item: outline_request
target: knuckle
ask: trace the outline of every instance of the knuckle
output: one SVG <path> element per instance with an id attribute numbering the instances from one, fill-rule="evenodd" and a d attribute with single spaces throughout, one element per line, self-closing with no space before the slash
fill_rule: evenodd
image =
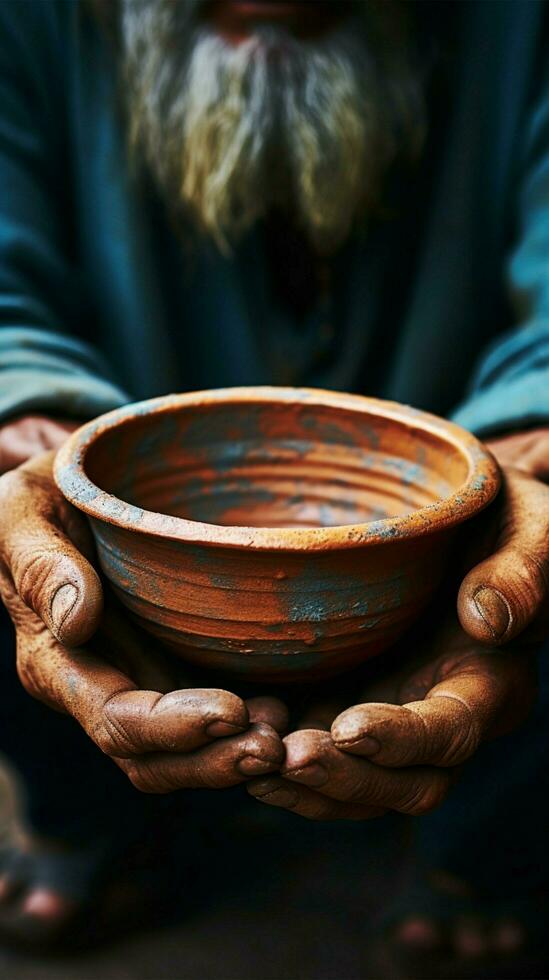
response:
<path id="1" fill-rule="evenodd" d="M 101 751 L 103 753 L 108 756 L 121 756 L 120 749 L 114 741 L 110 732 L 103 724 L 93 731 L 93 739 L 95 743 Z"/>
<path id="2" fill-rule="evenodd" d="M 477 710 L 471 705 L 466 697 L 455 692 L 442 690 L 427 699 L 427 704 L 438 713 L 444 711 L 444 723 L 438 733 L 435 726 L 434 734 L 430 735 L 428 721 L 420 714 L 425 730 L 425 739 L 422 758 L 437 766 L 450 767 L 458 765 L 474 754 L 482 740 L 482 729 Z"/>
<path id="3" fill-rule="evenodd" d="M 480 742 L 480 736 L 476 726 L 471 721 L 466 727 L 455 733 L 454 737 L 443 756 L 439 761 L 439 764 L 450 766 L 458 765 L 473 755 L 479 746 Z"/>
<path id="4" fill-rule="evenodd" d="M 50 572 L 50 564 L 47 553 L 37 551 L 23 553 L 14 558 L 12 565 L 12 572 L 18 593 L 25 604 L 32 607 L 43 590 Z"/>
<path id="5" fill-rule="evenodd" d="M 510 571 L 506 578 L 505 594 L 516 612 L 526 614 L 540 602 L 549 590 L 549 567 L 548 556 L 537 554 L 534 547 L 525 543 L 520 546 L 514 546 L 508 554 Z"/>
<path id="6" fill-rule="evenodd" d="M 464 705 L 465 716 L 460 716 L 453 729 L 448 735 L 436 758 L 429 756 L 429 761 L 434 761 L 436 765 L 448 767 L 459 765 L 475 753 L 481 743 L 481 735 L 477 721 L 470 706 Z"/>
<path id="7" fill-rule="evenodd" d="M 138 753 L 139 749 L 136 745 L 134 740 L 121 720 L 111 708 L 108 702 L 103 709 L 100 723 L 95 736 L 95 740 L 103 752 L 108 755 L 126 756 Z"/>

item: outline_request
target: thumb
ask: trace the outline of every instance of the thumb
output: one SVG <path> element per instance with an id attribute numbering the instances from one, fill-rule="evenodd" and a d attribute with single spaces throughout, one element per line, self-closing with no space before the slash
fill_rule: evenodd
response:
<path id="1" fill-rule="evenodd" d="M 97 573 L 67 535 L 64 524 L 73 524 L 73 515 L 64 514 L 68 507 L 62 498 L 56 507 L 56 497 L 60 494 L 53 482 L 35 481 L 30 474 L 17 470 L 1 478 L 0 499 L 0 556 L 4 571 L 24 604 L 36 613 L 60 643 L 69 647 L 78 646 L 88 641 L 98 628 L 103 608 L 103 598 L 101 584 Z M 10 607 L 8 594 L 5 602 Z"/>
<path id="2" fill-rule="evenodd" d="M 506 643 L 520 634 L 532 623 L 546 603 L 549 593 L 549 487 L 517 470 L 506 470 L 505 475 L 504 503 L 500 523 L 499 547 L 491 556 L 474 567 L 462 582 L 458 597 L 458 614 L 462 627 L 473 639 L 492 645 Z"/>

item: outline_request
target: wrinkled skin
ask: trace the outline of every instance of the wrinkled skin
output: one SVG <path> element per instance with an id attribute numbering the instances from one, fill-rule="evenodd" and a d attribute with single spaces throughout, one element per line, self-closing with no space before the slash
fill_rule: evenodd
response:
<path id="1" fill-rule="evenodd" d="M 104 596 L 99 578 L 93 566 L 93 548 L 88 525 L 58 492 L 52 477 L 53 451 L 37 456 L 0 478 L 0 593 L 17 630 L 17 670 L 27 692 L 55 709 L 71 714 L 98 746 L 125 772 L 135 787 L 145 792 L 163 793 L 182 788 L 224 788 L 278 768 L 285 753 L 279 735 L 288 721 L 285 707 L 273 697 L 260 697 L 244 701 L 228 691 L 208 688 L 190 688 L 173 676 L 163 657 Z M 15 446 L 24 446 L 23 432 L 18 440 L 4 437 L 0 437 L 0 451 L 5 459 Z M 47 429 L 54 443 L 64 437 L 61 426 Z M 39 442 L 35 429 L 31 444 Z"/>
<path id="2" fill-rule="evenodd" d="M 342 691 L 339 698 L 321 698 L 309 707 L 297 730 L 285 736 L 286 758 L 279 776 L 251 781 L 247 791 L 264 802 L 312 819 L 365 819 L 390 810 L 419 815 L 439 805 L 446 796 L 460 767 L 484 740 L 513 729 L 527 714 L 535 692 L 534 652 L 546 634 L 549 569 L 549 487 L 549 429 L 545 428 L 492 441 L 491 447 L 503 468 L 504 487 L 497 504 L 488 516 L 479 518 L 469 537 L 477 544 L 466 557 L 468 571 L 460 587 L 455 615 L 455 587 L 443 606 L 440 596 L 422 624 L 401 643 L 400 655 L 392 654 L 400 667 L 380 683 L 363 686 L 362 703 L 356 705 L 357 677 L 352 678 L 352 696 Z"/>
<path id="3" fill-rule="evenodd" d="M 408 813 L 423 813 L 443 800 L 462 764 L 483 740 L 515 726 L 527 712 L 533 693 L 532 649 L 543 630 L 540 613 L 547 596 L 548 519 L 549 429 L 501 439 L 492 446 L 505 470 L 505 491 L 489 519 L 482 515 L 470 537 L 479 543 L 458 596 L 459 625 L 454 613 L 456 587 L 449 591 L 446 620 L 440 606 L 402 643 L 401 657 L 391 651 L 391 662 L 400 665 L 392 675 L 383 674 L 384 660 L 379 661 L 381 681 L 365 681 L 361 704 L 355 705 L 358 679 L 353 677 L 351 698 L 344 677 L 336 696 L 314 698 L 298 727 L 281 742 L 279 734 L 287 730 L 287 710 L 270 696 L 244 701 L 227 691 L 189 688 L 161 656 L 104 597 L 93 564 L 93 547 L 86 524 L 58 493 L 51 476 L 52 453 L 76 424 L 35 416 L 11 422 L 0 429 L 0 473 L 20 467 L 0 480 L 0 591 L 17 628 L 17 659 L 20 678 L 30 694 L 73 716 L 141 791 L 160 792 L 191 786 L 223 787 L 254 778 L 246 786 L 256 798 L 314 819 L 365 819 L 393 809 Z M 25 882 L 0 869 L 0 927 L 29 941 L 55 936 L 76 910 L 62 893 L 35 882 L 42 849 L 58 848 L 58 842 L 29 841 L 27 846 L 36 857 Z M 401 926 L 402 941 L 438 942 L 435 924 L 412 917 Z M 477 924 L 472 933 L 456 930 L 455 949 L 479 946 Z M 482 616 L 473 601 L 481 591 L 485 603 Z M 497 587 L 504 601 L 486 592 L 486 585 Z M 511 922 L 514 938 L 520 942 L 520 927 Z"/>
<path id="4" fill-rule="evenodd" d="M 150 793 L 195 786 L 225 787 L 280 768 L 280 776 L 252 781 L 248 790 L 259 799 L 316 819 L 362 819 L 392 809 L 410 813 L 424 813 L 445 799 L 456 768 L 474 752 L 480 742 L 516 725 L 527 712 L 534 689 L 531 651 L 542 630 L 539 613 L 546 606 L 549 526 L 549 490 L 545 485 L 549 467 L 549 429 L 542 429 L 493 441 L 493 449 L 504 468 L 504 491 L 489 520 L 481 520 L 476 554 L 468 556 L 469 570 L 458 593 L 458 623 L 449 600 L 446 614 L 432 626 L 424 622 L 407 640 L 402 667 L 380 685 L 364 688 L 363 703 L 349 707 L 348 695 L 311 705 L 297 730 L 286 736 L 283 747 L 277 734 L 287 722 L 285 708 L 274 698 L 253 699 L 246 704 L 230 692 L 207 689 L 174 689 L 174 680 L 159 654 L 147 656 L 147 643 L 114 608 L 103 612 L 103 592 L 92 563 L 93 549 L 86 523 L 56 490 L 51 473 L 52 453 L 36 456 L 0 480 L 0 591 L 17 628 L 18 670 L 24 686 L 34 696 L 75 717 L 94 741 L 125 771 L 135 786 Z M 15 455 L 10 446 L 25 454 L 25 436 L 31 435 L 29 450 L 61 442 L 70 425 L 22 420 L 0 432 L 0 459 Z"/>

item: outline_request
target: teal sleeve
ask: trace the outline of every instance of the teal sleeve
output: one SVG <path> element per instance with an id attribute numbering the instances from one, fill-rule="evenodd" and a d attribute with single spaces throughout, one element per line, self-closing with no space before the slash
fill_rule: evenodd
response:
<path id="1" fill-rule="evenodd" d="M 79 320 L 90 312 L 78 269 L 77 237 L 71 226 L 70 177 L 64 144 L 67 137 L 62 80 L 62 58 L 55 4 L 4 0 L 0 5 L 0 420 L 29 410 L 79 418 L 92 417 L 129 400 L 94 347 L 79 337 Z"/>
<path id="2" fill-rule="evenodd" d="M 518 178 L 517 221 L 518 227 L 516 242 L 504 271 L 509 297 L 517 325 L 515 329 L 505 334 L 485 352 L 474 375 L 466 401 L 456 409 L 452 416 L 455 421 L 480 435 L 487 435 L 525 428 L 549 422 L 549 84 L 529 117 L 524 146 L 523 163 Z"/>

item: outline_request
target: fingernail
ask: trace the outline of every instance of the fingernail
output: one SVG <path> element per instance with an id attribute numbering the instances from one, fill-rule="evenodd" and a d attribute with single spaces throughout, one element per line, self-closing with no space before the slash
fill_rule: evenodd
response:
<path id="1" fill-rule="evenodd" d="M 474 596 L 474 602 L 479 614 L 496 640 L 502 639 L 509 627 L 511 619 L 511 613 L 508 603 L 500 592 L 490 587 L 482 587 Z"/>
<path id="2" fill-rule="evenodd" d="M 59 631 L 73 608 L 78 598 L 78 591 L 75 586 L 70 583 L 66 583 L 58 588 L 53 597 L 50 606 L 50 612 L 53 625 L 55 630 Z"/>
<path id="3" fill-rule="evenodd" d="M 238 734 L 244 732 L 246 729 L 242 726 L 229 723 L 220 720 L 212 722 L 205 730 L 205 733 L 209 736 L 215 738 L 228 736 Z"/>
<path id="4" fill-rule="evenodd" d="M 292 808 L 298 803 L 299 797 L 298 793 L 289 789 L 283 788 L 278 788 L 262 795 L 254 794 L 255 798 L 261 801 L 284 807 Z"/>
<path id="5" fill-rule="evenodd" d="M 361 753 L 368 756 L 375 755 L 379 750 L 381 746 L 379 741 L 373 737 L 368 735 L 363 735 L 359 732 L 353 732 L 348 730 L 340 734 L 331 733 L 336 746 L 344 748 L 346 746 L 360 747 Z"/>
<path id="6" fill-rule="evenodd" d="M 328 781 L 329 775 L 326 769 L 318 763 L 314 763 L 302 768 L 290 770 L 281 770 L 281 774 L 286 778 L 293 779 L 312 787 L 319 787 L 323 785 Z"/>
<path id="7" fill-rule="evenodd" d="M 274 770 L 276 766 L 276 762 L 272 762 L 252 756 L 244 756 L 237 764 L 238 771 L 245 775 L 260 775 Z"/>

